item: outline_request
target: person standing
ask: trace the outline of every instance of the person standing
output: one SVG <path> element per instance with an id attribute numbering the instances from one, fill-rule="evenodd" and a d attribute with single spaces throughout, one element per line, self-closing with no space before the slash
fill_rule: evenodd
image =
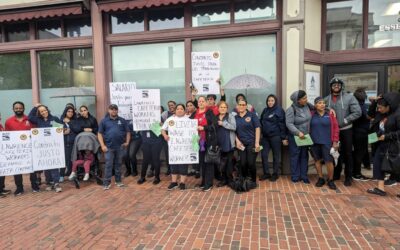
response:
<path id="1" fill-rule="evenodd" d="M 323 178 L 322 165 L 322 160 L 327 167 L 328 172 L 328 176 L 327 183 L 329 188 L 336 191 L 336 186 L 333 179 L 334 169 L 334 160 L 330 153 L 332 147 L 336 150 L 338 150 L 339 132 L 339 128 L 336 119 L 333 114 L 326 110 L 326 106 L 324 101 L 322 97 L 318 97 L 314 99 L 315 109 L 317 109 L 313 113 L 310 124 L 310 136 L 314 143 L 311 147 L 312 155 L 314 159 L 317 172 L 319 177 L 316 187 L 322 187 L 325 183 L 325 179 Z"/>
<path id="2" fill-rule="evenodd" d="M 25 109 L 25 106 L 23 102 L 17 101 L 12 104 L 14 115 L 8 118 L 5 123 L 5 131 L 19 131 L 30 130 L 32 127 L 32 125 L 28 118 L 24 113 Z M 17 188 L 13 195 L 19 196 L 24 193 L 23 178 L 22 174 L 14 175 L 14 181 Z M 36 173 L 32 172 L 34 173 L 30 173 L 30 177 L 31 187 L 33 192 L 39 192 L 39 186 L 37 183 Z M 1 182 L 0 178 L 0 186 L 2 186 Z M 0 177 L 1 179 L 5 177 Z"/>
<path id="3" fill-rule="evenodd" d="M 175 114 L 176 106 L 176 102 L 172 100 L 171 100 L 167 102 L 168 110 L 161 113 L 161 122 L 164 123 L 167 119 Z M 164 140 L 163 139 L 162 144 L 164 149 L 164 153 L 167 169 L 166 176 L 170 175 L 171 170 L 170 167 L 168 159 L 169 159 L 168 146 L 168 142 Z M 154 175 L 154 168 L 155 167 L 151 166 L 151 171 L 148 177 L 153 177 Z"/>
<path id="4" fill-rule="evenodd" d="M 302 180 L 305 184 L 309 184 L 310 182 L 307 175 L 308 173 L 308 161 L 309 157 L 308 152 L 308 146 L 298 146 L 295 141 L 295 136 L 299 136 L 299 139 L 304 139 L 306 134 L 309 134 L 309 129 L 311 118 L 311 111 L 314 107 L 308 103 L 307 95 L 305 91 L 300 90 L 293 93 L 290 98 L 293 102 L 291 106 L 286 110 L 286 125 L 289 131 L 288 139 L 289 143 L 290 162 L 291 172 L 291 181 L 295 183 Z"/>
<path id="5" fill-rule="evenodd" d="M 65 159 L 65 168 L 60 169 L 60 182 L 64 182 L 64 176 L 69 176 L 71 172 L 72 166 L 71 156 L 72 154 L 72 150 L 74 143 L 76 135 L 77 130 L 74 123 L 76 119 L 75 109 L 71 106 L 67 106 L 64 111 L 61 117 L 60 118 L 63 122 L 64 145 Z"/>
<path id="6" fill-rule="evenodd" d="M 353 144 L 353 122 L 361 116 L 362 112 L 359 104 L 354 96 L 344 92 L 344 82 L 340 79 L 335 77 L 330 80 L 330 94 L 324 98 L 325 102 L 327 103 L 327 107 L 334 110 L 336 114 L 336 118 L 338 122 L 340 131 L 340 156 L 335 170 L 334 177 L 335 180 L 339 180 L 342 170 L 342 163 L 345 163 L 345 175 L 344 186 L 352 186 L 353 164 L 352 150 Z"/>
<path id="7" fill-rule="evenodd" d="M 106 190 L 110 189 L 111 185 L 112 171 L 114 168 L 115 174 L 115 182 L 118 187 L 124 187 L 121 177 L 121 169 L 122 159 L 129 144 L 131 135 L 126 120 L 118 115 L 118 106 L 114 104 L 110 104 L 108 110 L 108 114 L 100 123 L 98 133 L 98 137 L 102 150 L 105 154 L 105 173 L 104 178 L 103 189 Z"/>
<path id="8" fill-rule="evenodd" d="M 262 130 L 262 136 L 261 143 L 263 147 L 261 154 L 262 158 L 262 162 L 264 175 L 260 177 L 260 180 L 264 180 L 269 179 L 273 182 L 279 178 L 279 173 L 281 162 L 281 145 L 288 145 L 287 136 L 287 131 L 285 123 L 285 113 L 283 109 L 278 105 L 276 96 L 271 94 L 267 97 L 266 102 L 267 107 L 263 111 L 261 115 L 260 119 Z M 269 171 L 268 157 L 270 149 L 272 149 L 273 155 L 273 172 L 272 177 Z"/>
<path id="9" fill-rule="evenodd" d="M 140 133 L 136 131 L 133 130 L 133 122 L 134 121 L 130 120 L 128 125 L 131 133 L 131 140 L 127 151 L 127 155 L 125 157 L 125 161 L 126 171 L 124 176 L 127 177 L 130 175 L 135 176 L 139 175 L 138 174 L 137 165 L 137 154 L 140 148 L 142 143 L 142 139 Z"/>

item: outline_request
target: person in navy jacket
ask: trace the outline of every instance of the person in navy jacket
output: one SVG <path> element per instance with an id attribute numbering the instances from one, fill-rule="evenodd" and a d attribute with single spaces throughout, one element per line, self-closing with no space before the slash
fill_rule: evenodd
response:
<path id="1" fill-rule="evenodd" d="M 287 136 L 287 131 L 285 121 L 285 113 L 283 109 L 278 105 L 278 101 L 275 95 L 272 94 L 267 97 L 266 102 L 267 107 L 263 111 L 260 118 L 262 135 L 261 144 L 263 148 L 261 152 L 263 169 L 264 175 L 260 176 L 260 181 L 268 179 L 272 181 L 276 181 L 279 177 L 279 170 L 281 163 L 281 144 L 288 145 Z M 273 156 L 273 172 L 272 177 L 269 171 L 268 158 L 269 152 L 272 148 Z"/>

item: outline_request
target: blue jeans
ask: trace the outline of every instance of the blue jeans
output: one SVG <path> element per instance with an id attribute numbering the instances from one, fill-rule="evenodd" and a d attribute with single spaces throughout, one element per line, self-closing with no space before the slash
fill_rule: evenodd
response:
<path id="1" fill-rule="evenodd" d="M 308 161 L 309 157 L 308 152 L 308 146 L 302 146 L 298 147 L 294 139 L 294 135 L 290 135 L 288 136 L 289 144 L 290 164 L 291 170 L 291 176 L 292 180 L 298 181 L 299 180 L 304 180 L 308 179 L 307 175 L 308 171 Z"/>
<path id="2" fill-rule="evenodd" d="M 269 152 L 272 148 L 273 156 L 273 173 L 278 175 L 281 162 L 281 148 L 282 140 L 280 136 L 273 136 L 271 137 L 263 137 L 261 140 L 261 145 L 263 146 L 263 150 L 261 152 L 262 159 L 263 171 L 265 175 L 270 173 L 269 171 L 269 167 L 268 160 Z"/>
<path id="3" fill-rule="evenodd" d="M 108 185 L 111 183 L 112 173 L 113 168 L 114 168 L 115 174 L 115 181 L 117 182 L 121 182 L 121 171 L 122 159 L 125 153 L 126 149 L 121 147 L 120 149 L 114 149 L 108 148 L 108 150 L 105 154 L 105 168 L 104 185 Z"/>
<path id="4" fill-rule="evenodd" d="M 58 184 L 59 182 L 60 176 L 59 169 L 48 169 L 50 170 L 45 170 L 45 173 L 46 179 L 49 178 L 50 178 L 49 180 L 53 182 L 55 183 L 53 184 Z"/>

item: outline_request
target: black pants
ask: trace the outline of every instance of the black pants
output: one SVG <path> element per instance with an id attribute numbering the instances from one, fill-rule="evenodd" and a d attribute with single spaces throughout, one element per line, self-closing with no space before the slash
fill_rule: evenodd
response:
<path id="1" fill-rule="evenodd" d="M 243 177 L 251 177 L 252 182 L 256 182 L 256 162 L 257 154 L 258 153 L 254 152 L 254 147 L 250 146 L 245 146 L 245 150 L 239 150 L 240 162 L 240 172 Z"/>
<path id="2" fill-rule="evenodd" d="M 155 173 L 154 172 L 155 178 L 159 179 L 160 173 L 160 155 L 162 147 L 162 143 L 156 143 L 152 144 L 148 143 L 142 143 L 142 144 L 141 148 L 143 153 L 143 157 L 141 173 L 141 178 L 145 178 L 148 167 L 150 163 L 154 169 Z"/>
<path id="3" fill-rule="evenodd" d="M 23 178 L 22 174 L 18 174 L 20 175 L 14 175 L 14 180 L 16 187 L 17 190 L 22 191 L 24 190 L 23 185 Z M 36 182 L 37 178 L 36 177 L 36 173 L 30 173 L 30 178 L 31 186 L 33 190 L 38 190 L 39 188 L 39 187 Z M 0 176 L 0 191 L 2 191 L 5 187 L 5 176 Z"/>
<path id="4" fill-rule="evenodd" d="M 354 141 L 353 148 L 354 148 L 353 155 L 353 163 L 354 161 L 353 170 L 353 176 L 360 175 L 361 175 L 361 164 L 362 164 L 365 157 L 369 157 L 368 148 L 368 134 L 354 132 L 353 137 L 353 143 Z"/>
<path id="5" fill-rule="evenodd" d="M 199 152 L 199 163 L 202 180 L 201 181 L 201 185 L 207 187 L 213 186 L 214 172 L 214 164 L 205 163 L 205 156 L 206 152 Z"/>
<path id="6" fill-rule="evenodd" d="M 128 156 L 125 159 L 125 164 L 128 173 L 136 173 L 137 171 L 137 154 L 142 144 L 142 140 L 140 137 L 139 139 L 135 139 L 130 142 L 129 147 L 127 151 L 128 152 Z"/>
<path id="7" fill-rule="evenodd" d="M 340 130 L 340 154 L 337 165 L 335 168 L 334 173 L 334 178 L 336 179 L 340 179 L 340 177 L 342 170 L 342 163 L 346 164 L 345 165 L 345 177 L 346 179 L 350 179 L 352 178 L 353 170 L 353 159 L 352 155 L 353 137 L 353 133 L 352 128 L 344 130 Z"/>
<path id="8" fill-rule="evenodd" d="M 72 163 L 71 158 L 73 145 L 71 144 L 66 144 L 65 146 L 64 144 L 65 158 L 65 164 L 66 168 L 61 168 L 60 171 L 60 177 L 62 177 L 70 175 L 72 168 Z"/>
<path id="9" fill-rule="evenodd" d="M 263 137 L 261 141 L 262 147 L 263 145 L 263 150 L 261 151 L 263 170 L 264 174 L 270 174 L 268 160 L 269 152 L 272 148 L 273 158 L 273 173 L 278 175 L 279 173 L 280 166 L 281 162 L 281 149 L 282 141 L 280 136 L 274 136 L 270 137 Z"/>
<path id="10" fill-rule="evenodd" d="M 231 152 L 221 152 L 221 162 L 219 166 L 219 169 L 221 173 L 221 180 L 226 183 L 230 183 L 233 179 L 232 172 L 233 174 L 233 155 L 234 151 L 229 151 Z"/>

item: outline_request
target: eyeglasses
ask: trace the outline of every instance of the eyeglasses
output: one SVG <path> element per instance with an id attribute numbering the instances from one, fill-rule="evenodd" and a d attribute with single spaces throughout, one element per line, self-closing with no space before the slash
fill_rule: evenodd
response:
<path id="1" fill-rule="evenodd" d="M 339 83 L 336 83 L 332 84 L 332 86 L 337 87 L 337 86 L 341 86 L 341 84 Z"/>

